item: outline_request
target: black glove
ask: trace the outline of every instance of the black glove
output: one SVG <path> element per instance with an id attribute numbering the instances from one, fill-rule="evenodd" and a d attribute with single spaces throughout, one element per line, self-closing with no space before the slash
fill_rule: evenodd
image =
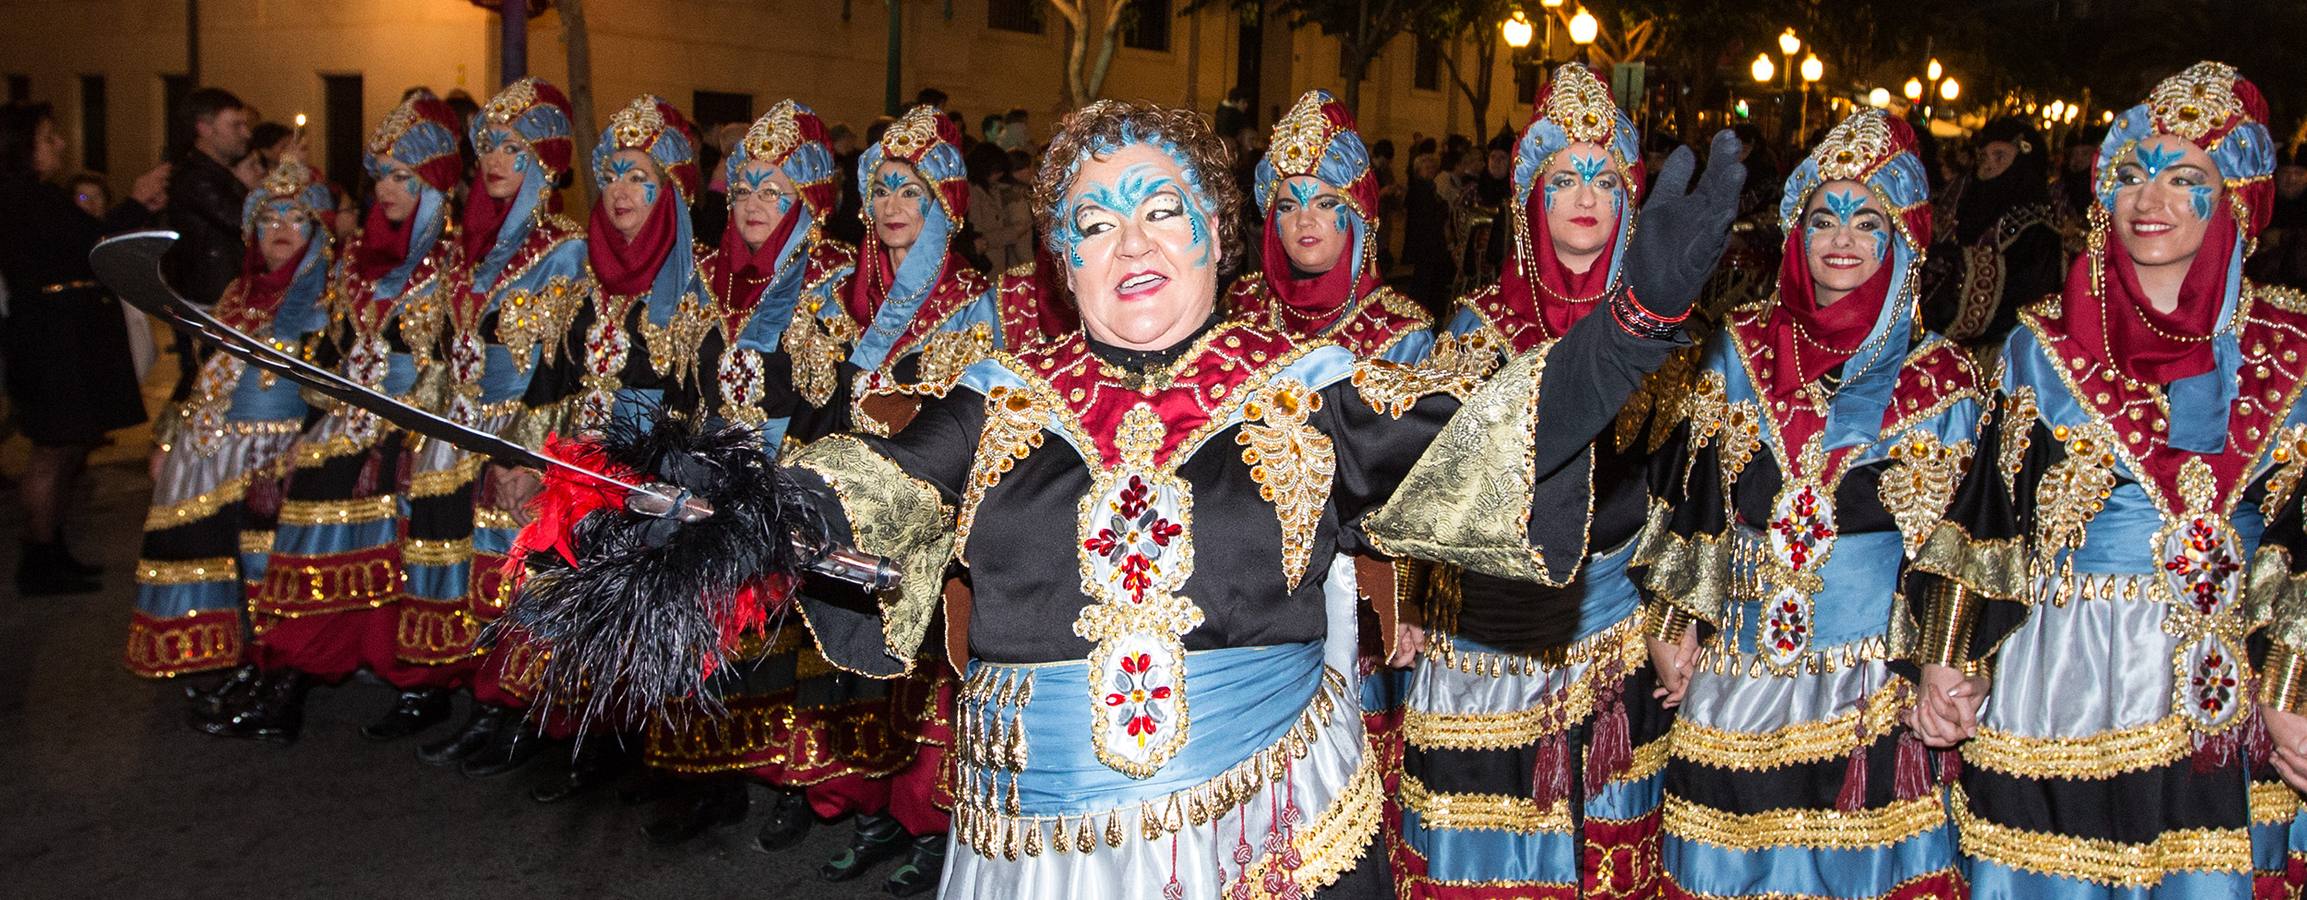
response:
<path id="1" fill-rule="evenodd" d="M 1623 271 L 1637 303 L 1650 314 L 1670 319 L 1679 318 L 1690 308 L 1724 252 L 1746 174 L 1738 158 L 1741 143 L 1728 129 L 1718 132 L 1711 143 L 1707 167 L 1693 189 L 1688 189 L 1696 160 L 1688 147 L 1675 149 L 1655 183 L 1654 194 L 1643 204 Z"/>

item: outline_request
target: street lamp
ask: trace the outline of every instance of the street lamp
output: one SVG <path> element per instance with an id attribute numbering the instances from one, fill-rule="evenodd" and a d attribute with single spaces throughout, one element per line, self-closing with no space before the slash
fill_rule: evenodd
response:
<path id="1" fill-rule="evenodd" d="M 1534 27 L 1523 11 L 1517 8 L 1511 17 L 1500 24 L 1504 41 L 1511 47 L 1517 50 L 1528 48 L 1534 36 Z"/>
<path id="2" fill-rule="evenodd" d="M 1807 135 L 1807 98 L 1813 84 L 1823 78 L 1823 65 L 1815 53 L 1811 53 L 1801 62 L 1800 71 L 1803 82 L 1800 100 L 1801 106 L 1799 117 L 1798 134 Z"/>
<path id="3" fill-rule="evenodd" d="M 1904 97 L 1911 103 L 1919 103 L 1923 96 L 1924 89 L 1920 80 L 1910 77 L 1905 83 L 1902 90 Z"/>
<path id="4" fill-rule="evenodd" d="M 1887 88 L 1877 87 L 1868 91 L 1867 100 L 1869 106 L 1878 109 L 1884 109 L 1888 107 L 1891 101 L 1891 96 Z"/>
<path id="5" fill-rule="evenodd" d="M 1943 76 L 1944 70 L 1939 60 L 1934 57 L 1927 62 L 1926 73 L 1927 77 L 1934 82 L 1939 80 Z"/>
<path id="6" fill-rule="evenodd" d="M 1767 85 L 1776 75 L 1776 64 L 1769 59 L 1767 53 L 1760 53 L 1750 65 L 1750 73 L 1755 81 L 1760 84 Z"/>
<path id="7" fill-rule="evenodd" d="M 1789 83 L 1782 84 L 1782 88 L 1791 89 L 1791 80 L 1794 74 L 1795 66 L 1793 59 L 1794 54 L 1800 51 L 1802 47 L 1802 42 L 1796 35 L 1794 29 L 1790 26 L 1776 39 L 1785 59 L 1785 77 Z"/>
<path id="8" fill-rule="evenodd" d="M 1587 58 L 1586 49 L 1598 38 L 1600 23 L 1588 10 L 1581 6 L 1569 22 L 1569 33 L 1572 41 L 1581 48 L 1581 59 Z"/>
<path id="9" fill-rule="evenodd" d="M 1950 103 L 1957 99 L 1960 93 L 1960 87 L 1958 82 L 1950 77 L 1941 83 L 1939 92 L 1942 99 Z"/>

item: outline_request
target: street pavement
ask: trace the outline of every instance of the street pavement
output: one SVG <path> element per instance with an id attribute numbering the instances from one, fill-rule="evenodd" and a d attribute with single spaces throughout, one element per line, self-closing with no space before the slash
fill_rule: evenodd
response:
<path id="1" fill-rule="evenodd" d="M 752 845 L 767 808 L 761 787 L 746 823 L 670 849 L 651 845 L 639 834 L 650 808 L 624 805 L 610 789 L 554 806 L 539 806 L 525 796 L 534 784 L 560 775 L 564 754 L 545 758 L 512 775 L 482 782 L 416 762 L 413 746 L 464 719 L 464 698 L 451 721 L 416 739 L 382 745 L 356 733 L 388 705 L 393 694 L 380 684 L 356 682 L 312 693 L 303 739 L 287 747 L 209 737 L 187 729 L 179 684 L 136 679 L 119 664 L 133 595 L 132 570 L 149 489 L 135 437 L 125 435 L 90 471 L 69 531 L 79 555 L 106 566 L 102 593 L 58 598 L 19 598 L 13 591 L 19 517 L 12 491 L 0 491 L 0 728 L 0 894 L 22 898 L 425 897 L 452 898 L 594 897 L 615 898 L 875 897 L 892 863 L 882 863 L 859 881 L 834 886 L 818 880 L 817 866 L 846 842 L 848 822 L 821 824 L 803 846 L 771 856 Z"/>

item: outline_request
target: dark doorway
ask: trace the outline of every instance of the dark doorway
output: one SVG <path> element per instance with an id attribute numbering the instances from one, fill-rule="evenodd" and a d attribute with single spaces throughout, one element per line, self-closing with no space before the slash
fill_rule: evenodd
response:
<path id="1" fill-rule="evenodd" d="M 184 74 L 163 74 L 163 127 L 164 142 L 161 150 L 163 159 L 176 160 L 190 148 L 192 141 L 192 126 L 184 114 L 185 102 L 193 87 L 190 77 Z"/>
<path id="2" fill-rule="evenodd" d="M 80 146 L 82 150 L 82 166 L 91 171 L 109 173 L 108 120 L 108 102 L 106 81 L 104 75 L 82 75 L 80 79 Z"/>
<path id="3" fill-rule="evenodd" d="M 361 186 L 364 169 L 362 162 L 366 123 L 363 107 L 363 77 L 358 74 L 344 75 L 323 75 L 324 91 L 322 121 L 324 132 L 326 168 L 324 176 L 344 190 L 356 190 Z"/>

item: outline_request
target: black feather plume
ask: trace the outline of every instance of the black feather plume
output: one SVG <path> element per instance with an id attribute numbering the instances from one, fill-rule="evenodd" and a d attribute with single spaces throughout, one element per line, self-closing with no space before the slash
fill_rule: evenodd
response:
<path id="1" fill-rule="evenodd" d="M 596 443 L 609 461 L 703 498 L 716 512 L 702 521 L 688 524 L 609 506 L 584 515 L 573 527 L 574 566 L 556 553 L 530 553 L 527 574 L 504 618 L 491 626 L 492 636 L 516 628 L 547 650 L 537 708 L 559 707 L 576 713 L 582 729 L 597 723 L 621 729 L 655 723 L 675 725 L 689 713 L 719 714 L 712 674 L 733 663 L 738 639 L 743 630 L 768 628 L 782 605 L 747 588 L 765 588 L 764 579 L 800 574 L 826 552 L 828 527 L 805 490 L 775 464 L 774 452 L 762 449 L 755 431 L 741 426 L 698 427 L 660 412 L 645 424 L 620 418 L 601 430 Z"/>

